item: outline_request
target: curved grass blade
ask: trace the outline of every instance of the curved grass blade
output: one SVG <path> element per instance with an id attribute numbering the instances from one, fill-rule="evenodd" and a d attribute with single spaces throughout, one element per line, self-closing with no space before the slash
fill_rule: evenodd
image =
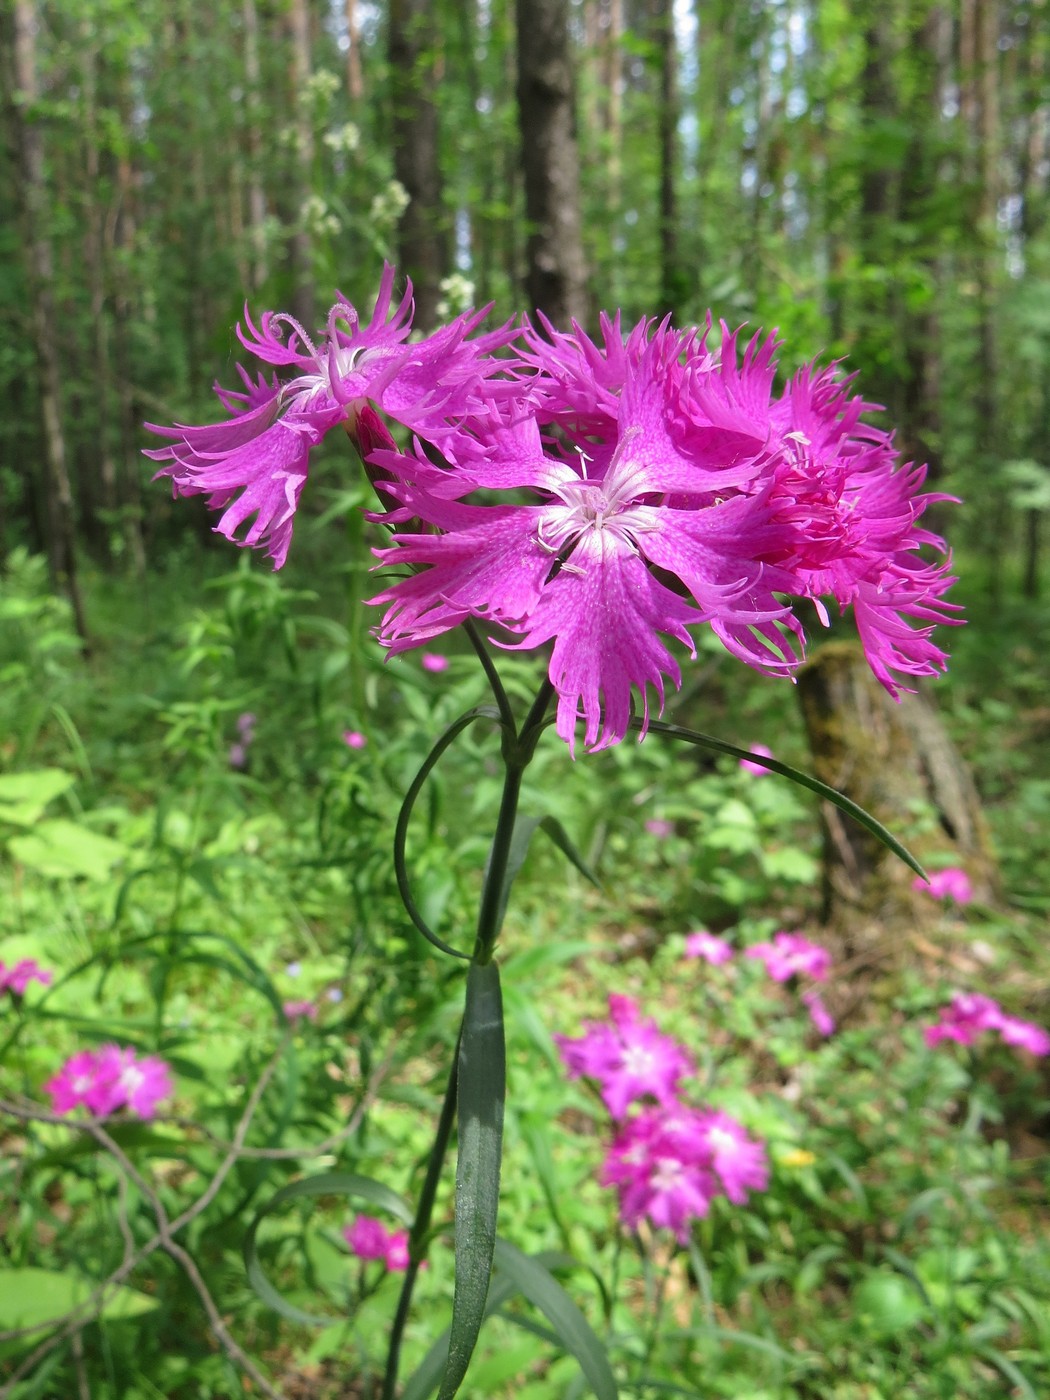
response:
<path id="1" fill-rule="evenodd" d="M 329 1172 L 296 1181 L 278 1190 L 254 1217 L 245 1236 L 243 1254 L 249 1282 L 262 1301 L 291 1321 L 310 1326 L 328 1326 L 345 1321 L 341 1316 L 311 1314 L 288 1302 L 270 1282 L 263 1271 L 256 1244 L 257 1231 L 262 1222 L 280 1206 L 296 1199 L 335 1195 L 355 1196 L 390 1213 L 406 1226 L 411 1224 L 412 1212 L 400 1196 L 375 1179 L 352 1173 Z"/>
<path id="2" fill-rule="evenodd" d="M 458 1070 L 458 1142 L 455 1221 L 455 1284 L 448 1356 L 438 1400 L 453 1400 L 464 1378 L 485 1316 L 496 1237 L 505 1095 L 505 1043 L 498 965 L 492 962 L 483 965 L 472 963 L 468 971 L 465 1009 Z"/>
<path id="3" fill-rule="evenodd" d="M 497 1240 L 495 1248 L 495 1262 L 500 1273 L 512 1279 L 523 1296 L 547 1318 L 564 1349 L 576 1358 L 585 1377 L 598 1400 L 618 1400 L 618 1389 L 605 1349 L 581 1311 L 544 1265 L 504 1240 Z"/>
<path id="4" fill-rule="evenodd" d="M 813 792 L 834 805 L 858 822 L 922 878 L 926 879 L 926 872 L 918 861 L 896 837 L 874 817 L 846 796 L 818 779 L 776 759 L 755 753 L 711 736 L 680 726 L 652 719 L 648 725 L 648 731 L 758 764 Z M 640 719 L 631 719 L 629 728 L 641 731 L 643 723 Z"/>
<path id="5" fill-rule="evenodd" d="M 447 748 L 452 744 L 459 734 L 478 718 L 500 719 L 500 712 L 492 706 L 479 706 L 468 711 L 451 724 L 437 740 L 412 782 L 407 791 L 399 813 L 394 840 L 394 860 L 395 874 L 401 899 L 414 926 L 434 947 L 448 955 L 463 960 L 469 960 L 470 955 L 452 947 L 431 930 L 414 899 L 408 874 L 405 849 L 408 829 L 415 803 L 429 775 Z"/>

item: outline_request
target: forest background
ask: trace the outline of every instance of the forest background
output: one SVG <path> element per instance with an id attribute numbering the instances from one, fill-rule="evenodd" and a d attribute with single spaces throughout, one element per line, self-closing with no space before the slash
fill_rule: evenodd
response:
<path id="1" fill-rule="evenodd" d="M 503 1212 L 519 1245 L 591 1258 L 577 1292 L 611 1349 L 625 1393 L 749 1396 L 759 1400 L 1038 1396 L 1050 1385 L 1046 1075 L 1009 1055 L 930 1059 L 917 1028 L 954 989 L 988 990 L 1047 1025 L 1050 620 L 1041 598 L 1050 468 L 1050 7 L 1041 0 L 230 0 L 0 0 L 0 958 L 36 956 L 67 984 L 0 1042 L 7 1183 L 0 1290 L 0 1395 L 199 1396 L 370 1394 L 393 1304 L 384 1283 L 349 1284 L 333 1203 L 260 1240 L 260 1257 L 299 1317 L 249 1288 L 241 1260 L 246 1222 L 275 1189 L 318 1163 L 417 1184 L 425 1118 L 440 1100 L 432 1050 L 455 1039 L 447 983 L 401 925 L 386 854 L 400 796 L 439 726 L 481 695 L 465 654 L 442 673 L 384 663 L 367 636 L 367 492 L 345 447 L 317 453 L 286 570 L 232 555 L 203 505 L 151 483 L 143 422 L 207 422 L 241 352 L 233 330 L 246 304 L 318 323 L 337 289 L 367 312 L 386 258 L 413 279 L 419 328 L 491 299 L 495 324 L 525 309 L 595 328 L 599 310 L 780 328 L 783 365 L 843 358 L 866 398 L 885 407 L 904 458 L 928 462 L 931 486 L 963 501 L 935 512 L 955 550 L 969 625 L 951 635 L 952 672 L 931 689 L 992 829 L 975 847 L 982 897 L 965 912 L 904 896 L 893 920 L 836 949 L 850 970 L 828 995 L 844 1033 L 816 1046 L 807 1021 L 751 983 L 705 986 L 700 1017 L 667 987 L 680 978 L 680 934 L 702 923 L 750 941 L 783 927 L 821 927 L 819 813 L 792 794 L 713 762 L 682 777 L 653 746 L 537 771 L 536 790 L 617 892 L 603 901 L 547 854 L 527 864 L 512 1041 L 521 1066 Z M 770 1141 L 775 1182 L 760 1204 L 704 1222 L 702 1253 L 685 1265 L 651 1243 L 630 1261 L 594 1175 L 595 1108 L 560 1072 L 550 1039 L 628 988 L 717 1065 L 726 1105 Z M 105 1151 L 90 1159 L 76 1133 L 37 1119 L 42 1083 L 85 1034 L 161 1053 L 176 1067 L 179 1118 L 116 1141 L 152 1184 L 153 1201 Z M 436 788 L 418 844 L 429 919 L 448 933 L 467 917 L 493 793 L 479 745 Z M 804 769 L 815 762 L 792 688 L 753 678 L 706 648 L 678 714 L 742 746 L 764 741 Z M 577 1370 L 528 1310 L 511 1307 L 465 1393 L 546 1398 L 573 1393 Z M 156 1202 L 186 1224 L 182 1258 L 155 1247 L 99 1313 L 78 1321 L 84 1286 L 116 1276 L 129 1236 L 141 1251 L 156 1229 Z M 414 1377 L 449 1313 L 451 1276 L 435 1261 L 405 1351 Z M 903 795 L 900 834 L 943 866 L 937 824 Z M 213 1199 L 202 1205 L 251 1086 L 265 1085 Z M 300 1317 L 320 1293 L 355 1320 L 311 1334 Z M 323 1005 L 319 1024 L 288 1031 L 278 1008 L 300 993 Z M 245 764 L 229 759 L 244 714 L 260 716 Z M 2 783 L 37 774 L 36 796 Z M 68 1310 L 47 1312 L 62 1276 Z"/>

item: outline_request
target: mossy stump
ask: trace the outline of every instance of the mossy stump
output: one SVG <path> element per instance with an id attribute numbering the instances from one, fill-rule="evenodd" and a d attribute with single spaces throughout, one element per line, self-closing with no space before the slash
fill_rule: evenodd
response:
<path id="1" fill-rule="evenodd" d="M 817 776 L 854 800 L 892 831 L 929 870 L 951 864 L 966 869 L 979 902 L 996 903 L 999 887 L 996 864 L 974 783 L 930 700 L 923 694 L 908 694 L 896 703 L 874 678 L 859 644 L 845 642 L 825 644 L 799 674 L 798 692 Z M 865 829 L 828 803 L 823 803 L 823 918 L 845 954 L 861 963 L 889 958 L 920 936 L 935 934 L 946 910 L 926 892 L 913 890 L 914 873 Z"/>

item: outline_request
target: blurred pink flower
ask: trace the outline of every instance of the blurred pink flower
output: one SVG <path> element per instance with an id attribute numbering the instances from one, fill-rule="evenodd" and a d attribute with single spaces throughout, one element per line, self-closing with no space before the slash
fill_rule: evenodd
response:
<path id="1" fill-rule="evenodd" d="M 283 1003 L 282 1009 L 285 1016 L 289 1021 L 304 1020 L 316 1021 L 318 1012 L 316 1005 L 308 999 L 300 999 L 298 1000 L 288 1000 Z"/>
<path id="2" fill-rule="evenodd" d="M 254 736 L 254 729 L 257 721 L 255 713 L 249 712 L 243 712 L 237 719 L 236 726 L 245 743 L 250 743 Z"/>
<path id="3" fill-rule="evenodd" d="M 362 749 L 367 745 L 367 738 L 363 733 L 353 730 L 345 730 L 342 735 L 343 741 L 349 748 L 357 750 Z"/>
<path id="4" fill-rule="evenodd" d="M 654 818 L 644 821 L 644 829 L 650 834 L 660 839 L 670 837 L 674 832 L 674 822 L 665 819 Z"/>
<path id="5" fill-rule="evenodd" d="M 761 1143 L 751 1138 L 741 1124 L 722 1111 L 699 1114 L 701 1131 L 712 1157 L 713 1167 L 729 1200 L 735 1204 L 744 1204 L 749 1191 L 761 1191 L 767 1189 L 769 1177 L 765 1148 Z"/>
<path id="6" fill-rule="evenodd" d="M 405 1229 L 389 1232 L 380 1220 L 366 1215 L 358 1215 L 352 1223 L 343 1229 L 343 1236 L 351 1250 L 356 1256 L 364 1260 L 382 1260 L 388 1270 L 396 1272 L 406 1270 L 409 1262 L 408 1233 Z"/>
<path id="7" fill-rule="evenodd" d="M 1045 1056 L 1050 1054 L 1050 1035 L 1036 1024 L 1002 1014 L 997 1028 L 1004 1042 L 1008 1044 L 1025 1050 L 1034 1056 Z"/>
<path id="8" fill-rule="evenodd" d="M 963 1045 L 971 1045 L 982 1032 L 997 1028 L 1003 1015 L 999 1004 L 991 998 L 975 993 L 957 993 L 952 999 L 949 1005 L 941 1010 L 939 1023 L 924 1029 L 924 1039 L 931 1048 L 943 1040 L 950 1040 Z"/>
<path id="9" fill-rule="evenodd" d="M 939 900 L 950 899 L 961 906 L 973 901 L 973 891 L 970 879 L 965 870 L 955 867 L 949 867 L 932 873 L 927 881 L 917 876 L 912 883 L 912 889 L 922 891 Z"/>
<path id="10" fill-rule="evenodd" d="M 159 1058 L 150 1056 L 138 1060 L 133 1049 L 122 1049 L 115 1045 L 105 1045 L 98 1053 L 98 1075 L 100 1090 L 108 1094 L 109 1105 L 97 1111 L 107 1113 L 124 1106 L 141 1119 L 150 1119 L 155 1116 L 157 1105 L 174 1091 L 169 1066 Z"/>
<path id="11" fill-rule="evenodd" d="M 385 1259 L 388 1270 L 393 1272 L 404 1271 L 408 1268 L 409 1262 L 408 1230 L 400 1230 L 390 1234 L 385 1255 Z"/>
<path id="12" fill-rule="evenodd" d="M 745 950 L 745 956 L 762 961 L 770 977 L 777 982 L 785 982 L 796 976 L 805 976 L 817 981 L 826 981 L 832 962 L 831 954 L 824 948 L 811 942 L 801 934 L 781 931 L 775 934 L 772 942 L 756 944 Z"/>
<path id="13" fill-rule="evenodd" d="M 746 759 L 740 759 L 738 768 L 757 776 L 769 776 L 771 770 L 759 763 Z M 750 748 L 751 753 L 769 758 L 774 756 L 771 750 L 763 744 L 752 744 Z"/>
<path id="14" fill-rule="evenodd" d="M 350 1226 L 344 1228 L 343 1235 L 352 1252 L 360 1258 L 367 1260 L 385 1259 L 390 1235 L 380 1220 L 366 1215 L 358 1215 Z"/>
<path id="15" fill-rule="evenodd" d="M 51 1096 L 53 1113 L 63 1115 L 71 1112 L 82 1104 L 94 1115 L 108 1111 L 103 1105 L 107 1097 L 98 1082 L 98 1061 L 94 1051 L 78 1051 L 66 1061 L 56 1075 L 44 1084 L 44 1092 Z"/>
<path id="16" fill-rule="evenodd" d="M 236 742 L 229 747 L 228 760 L 230 767 L 239 770 L 246 767 L 247 759 L 247 750 L 245 745 L 239 742 Z"/>
<path id="17" fill-rule="evenodd" d="M 429 672 L 436 673 L 442 672 L 447 669 L 449 664 L 448 658 L 442 655 L 428 652 L 423 652 L 421 658 L 421 663 L 424 669 Z"/>
<path id="18" fill-rule="evenodd" d="M 670 1117 L 660 1110 L 645 1110 L 622 1126 L 608 1150 L 599 1177 L 601 1184 L 618 1188 L 621 1222 L 633 1230 L 646 1218 L 654 1227 L 671 1230 L 682 1245 L 688 1242 L 692 1221 L 706 1216 L 719 1187 L 711 1166 L 711 1154 L 702 1130 L 701 1116 L 679 1105 Z"/>
<path id="19" fill-rule="evenodd" d="M 154 1116 L 159 1103 L 174 1092 L 170 1069 L 162 1059 L 150 1056 L 138 1059 L 133 1049 L 106 1044 L 97 1051 L 80 1051 L 68 1059 L 57 1074 L 44 1085 L 44 1090 L 52 1099 L 55 1114 L 67 1114 L 82 1103 L 93 1116 L 103 1117 L 124 1106 L 137 1117 L 148 1119 Z"/>
<path id="20" fill-rule="evenodd" d="M 820 995 L 814 989 L 802 993 L 801 999 L 807 1007 L 812 1023 L 820 1035 L 827 1037 L 833 1034 L 836 1028 L 836 1022 L 827 1009 Z"/>
<path id="21" fill-rule="evenodd" d="M 734 955 L 733 949 L 727 941 L 707 931 L 700 930 L 687 935 L 685 942 L 684 956 L 688 958 L 701 958 L 710 964 L 716 966 L 731 960 Z"/>
<path id="22" fill-rule="evenodd" d="M 44 969 L 33 959 L 23 959 L 9 967 L 0 960 L 0 991 L 7 990 L 18 996 L 24 995 L 31 981 L 36 981 L 47 987 L 52 981 L 54 976 L 50 970 Z"/>
<path id="23" fill-rule="evenodd" d="M 944 1041 L 950 1041 L 966 1046 L 972 1045 L 980 1034 L 989 1031 L 997 1031 L 1006 1044 L 1023 1049 L 1036 1056 L 1050 1055 L 1050 1035 L 1034 1023 L 1008 1016 L 994 999 L 975 993 L 956 993 L 947 1007 L 941 1008 L 939 1022 L 925 1028 L 923 1034 L 926 1044 L 932 1048 Z"/>
<path id="24" fill-rule="evenodd" d="M 586 1023 L 586 1034 L 576 1039 L 559 1035 L 553 1036 L 571 1078 L 586 1076 L 598 1082 L 602 1099 L 614 1119 L 623 1119 L 630 1102 L 649 1096 L 668 1106 L 675 1102 L 677 1085 L 682 1075 L 692 1072 L 693 1064 L 685 1049 L 677 1042 L 659 1031 L 653 1020 L 638 1020 L 637 1005 L 630 998 L 613 994 L 609 999 L 611 1023 Z"/>

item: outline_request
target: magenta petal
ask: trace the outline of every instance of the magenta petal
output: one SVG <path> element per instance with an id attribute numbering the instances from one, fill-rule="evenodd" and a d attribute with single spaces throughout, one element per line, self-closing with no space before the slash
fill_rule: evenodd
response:
<path id="1" fill-rule="evenodd" d="M 557 730 L 572 749 L 577 721 L 581 714 L 585 721 L 584 744 L 589 749 L 599 749 L 624 738 L 630 719 L 632 685 L 638 688 L 642 697 L 643 718 L 648 716 L 647 684 L 654 686 L 662 710 L 665 675 L 677 686 L 681 676 L 677 662 L 656 634 L 666 632 L 696 654 L 686 624 L 700 620 L 695 610 L 656 580 L 638 555 L 614 533 L 602 530 L 581 538 L 569 561 L 545 588 L 541 600 L 529 619 L 523 646 L 532 647 L 554 640 L 549 675 L 559 695 Z"/>

